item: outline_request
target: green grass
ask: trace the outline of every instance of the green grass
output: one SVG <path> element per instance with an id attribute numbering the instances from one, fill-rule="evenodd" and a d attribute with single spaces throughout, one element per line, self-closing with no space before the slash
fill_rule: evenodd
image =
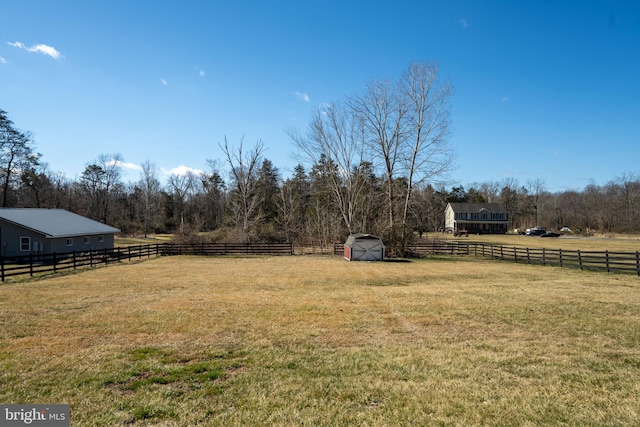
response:
<path id="1" fill-rule="evenodd" d="M 640 279 L 634 276 L 586 272 L 467 258 L 434 258 L 404 263 L 350 263 L 333 256 L 299 256 L 291 257 L 169 257 L 42 280 L 0 286 L 0 403 L 70 403 L 72 425 L 260 425 L 265 426 L 414 425 L 561 425 L 612 426 L 637 424 L 640 414 Z"/>

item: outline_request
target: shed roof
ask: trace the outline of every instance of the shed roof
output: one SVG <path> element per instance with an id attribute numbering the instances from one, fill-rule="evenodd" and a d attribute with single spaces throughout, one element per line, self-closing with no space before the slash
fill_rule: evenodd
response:
<path id="1" fill-rule="evenodd" d="M 345 243 L 346 246 L 352 246 L 355 241 L 358 240 L 377 240 L 381 241 L 380 237 L 369 234 L 357 233 L 353 234 L 351 234 L 348 238 Z"/>
<path id="2" fill-rule="evenodd" d="M 483 210 L 486 210 L 492 213 L 508 213 L 501 204 L 497 203 L 449 203 L 454 212 L 463 213 L 463 212 L 470 213 L 478 213 Z"/>
<path id="3" fill-rule="evenodd" d="M 0 218 L 10 222 L 43 234 L 50 238 L 55 238 L 102 234 L 109 234 L 121 231 L 118 229 L 62 209 L 17 208 L 0 208 Z"/>

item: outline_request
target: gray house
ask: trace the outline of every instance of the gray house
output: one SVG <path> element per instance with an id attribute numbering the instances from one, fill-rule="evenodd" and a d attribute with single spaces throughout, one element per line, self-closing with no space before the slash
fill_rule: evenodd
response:
<path id="1" fill-rule="evenodd" d="M 38 254 L 67 253 L 75 251 L 83 251 L 109 249 L 114 248 L 114 235 L 121 230 L 61 209 L 11 208 L 0 208 L 0 255 L 6 257 L 27 256 L 31 254 Z"/>

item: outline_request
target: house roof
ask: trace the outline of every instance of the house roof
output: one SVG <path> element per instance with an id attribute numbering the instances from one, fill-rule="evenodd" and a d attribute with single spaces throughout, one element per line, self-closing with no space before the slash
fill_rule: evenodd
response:
<path id="1" fill-rule="evenodd" d="M 454 212 L 461 213 L 465 212 L 468 213 L 478 213 L 485 210 L 491 213 L 508 213 L 501 204 L 495 203 L 449 203 Z"/>
<path id="2" fill-rule="evenodd" d="M 15 208 L 0 208 L 0 218 L 10 222 L 43 234 L 50 238 L 56 238 L 115 233 L 121 230 L 62 209 Z"/>

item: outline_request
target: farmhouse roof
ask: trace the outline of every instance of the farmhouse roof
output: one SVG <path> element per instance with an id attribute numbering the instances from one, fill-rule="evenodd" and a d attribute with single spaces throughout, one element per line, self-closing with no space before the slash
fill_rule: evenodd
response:
<path id="1" fill-rule="evenodd" d="M 492 213 L 505 213 L 507 212 L 501 204 L 497 203 L 449 203 L 454 212 L 463 213 L 463 212 L 470 213 L 477 213 L 483 210 L 486 210 Z"/>
<path id="2" fill-rule="evenodd" d="M 0 218 L 23 227 L 43 234 L 49 238 L 56 238 L 115 233 L 121 231 L 118 229 L 62 209 L 17 208 L 0 208 Z"/>

